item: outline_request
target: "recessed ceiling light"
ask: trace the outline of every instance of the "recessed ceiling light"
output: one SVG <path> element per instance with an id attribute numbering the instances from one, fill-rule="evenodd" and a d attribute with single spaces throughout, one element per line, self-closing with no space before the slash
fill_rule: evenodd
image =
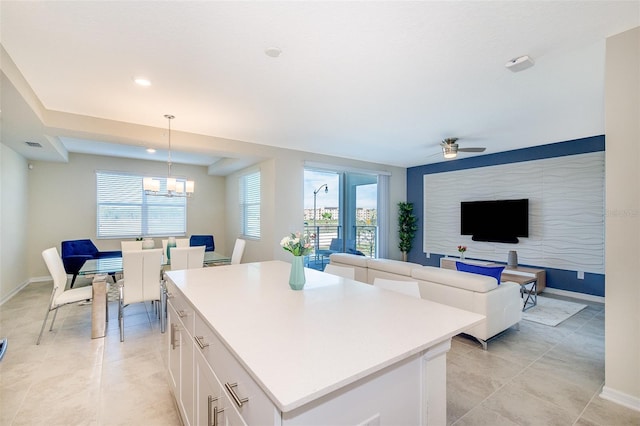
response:
<path id="1" fill-rule="evenodd" d="M 146 151 L 151 154 L 155 153 L 156 151 L 156 149 L 152 148 L 147 148 Z"/>
<path id="2" fill-rule="evenodd" d="M 270 47 L 266 49 L 265 50 L 265 54 L 270 57 L 276 58 L 279 57 L 282 52 L 283 51 L 279 48 L 277 47 Z"/>
<path id="3" fill-rule="evenodd" d="M 151 83 L 148 79 L 141 77 L 137 77 L 133 79 L 135 83 L 141 86 L 147 87 L 151 85 Z"/>

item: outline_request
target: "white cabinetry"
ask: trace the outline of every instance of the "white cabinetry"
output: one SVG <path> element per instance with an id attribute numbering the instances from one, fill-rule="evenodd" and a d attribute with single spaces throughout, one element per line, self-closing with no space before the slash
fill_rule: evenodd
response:
<path id="1" fill-rule="evenodd" d="M 229 388 L 228 394 L 211 367 L 209 359 L 223 359 L 231 354 L 221 354 L 221 345 L 210 328 L 206 327 L 201 319 L 173 286 L 168 284 L 167 312 L 170 335 L 168 350 L 168 367 L 171 383 L 184 425 L 229 426 L 247 426 L 231 399 L 230 394 L 237 398 L 238 404 L 244 405 L 249 399 L 237 396 L 237 382 L 224 382 Z M 194 320 L 197 325 L 197 332 L 194 328 Z"/>
<path id="2" fill-rule="evenodd" d="M 194 425 L 194 373 L 193 344 L 186 327 L 182 319 L 190 319 L 182 309 L 179 314 L 170 302 L 167 306 L 169 330 L 170 334 L 168 350 L 168 360 L 169 374 L 176 398 L 179 405 L 185 426 Z"/>

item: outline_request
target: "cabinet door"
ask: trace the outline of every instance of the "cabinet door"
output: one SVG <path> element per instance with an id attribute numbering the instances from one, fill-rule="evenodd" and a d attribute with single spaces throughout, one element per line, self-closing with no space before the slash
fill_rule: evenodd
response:
<path id="1" fill-rule="evenodd" d="M 171 385 L 173 388 L 175 396 L 178 401 L 180 400 L 180 355 L 179 338 L 177 334 L 179 323 L 174 308 L 169 304 L 167 307 L 167 319 L 168 329 L 170 334 L 169 338 L 167 362 Z"/>
<path id="2" fill-rule="evenodd" d="M 219 425 L 222 418 L 221 416 L 224 408 L 220 399 L 222 393 L 220 385 L 213 372 L 199 351 L 196 351 L 195 357 L 196 359 L 196 393 L 195 397 L 196 403 L 196 424 L 210 426 Z"/>
<path id="3" fill-rule="evenodd" d="M 181 400 L 186 417 L 186 426 L 190 425 L 194 425 L 195 413 L 195 400 L 194 396 L 195 390 L 194 375 L 195 371 L 194 364 L 194 344 L 190 335 L 181 326 L 180 333 L 180 356 L 181 360 L 180 387 Z"/>
<path id="4" fill-rule="evenodd" d="M 192 425 L 194 418 L 194 376 L 193 343 L 191 338 L 186 331 L 173 306 L 170 302 L 167 306 L 168 324 L 170 335 L 168 349 L 168 360 L 169 374 L 175 397 L 179 406 L 182 418 L 186 426 Z"/>
<path id="5" fill-rule="evenodd" d="M 195 397 L 196 403 L 196 424 L 199 426 L 247 426 L 240 416 L 222 390 L 221 385 L 202 353 L 195 351 L 196 371 L 196 393 Z"/>

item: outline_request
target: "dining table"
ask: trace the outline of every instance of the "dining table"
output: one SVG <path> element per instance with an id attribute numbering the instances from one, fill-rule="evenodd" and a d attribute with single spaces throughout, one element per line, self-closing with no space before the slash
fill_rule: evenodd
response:
<path id="1" fill-rule="evenodd" d="M 85 261 L 78 274 L 79 275 L 115 274 L 123 272 L 123 266 L 122 257 L 113 257 L 109 258 L 89 259 Z M 231 260 L 231 257 L 214 251 L 206 251 L 204 255 L 204 266 L 213 266 L 229 264 Z M 162 264 L 163 267 L 170 266 L 170 259 L 163 255 Z"/>

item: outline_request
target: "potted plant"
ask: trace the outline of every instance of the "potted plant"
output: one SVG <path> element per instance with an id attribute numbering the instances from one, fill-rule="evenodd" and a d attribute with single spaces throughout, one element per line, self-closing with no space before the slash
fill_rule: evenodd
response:
<path id="1" fill-rule="evenodd" d="M 413 213 L 413 203 L 403 202 L 399 202 L 398 205 L 399 211 L 398 215 L 399 233 L 399 244 L 398 246 L 402 253 L 403 261 L 407 261 L 407 253 L 411 250 L 416 231 L 417 231 L 417 218 Z"/>

